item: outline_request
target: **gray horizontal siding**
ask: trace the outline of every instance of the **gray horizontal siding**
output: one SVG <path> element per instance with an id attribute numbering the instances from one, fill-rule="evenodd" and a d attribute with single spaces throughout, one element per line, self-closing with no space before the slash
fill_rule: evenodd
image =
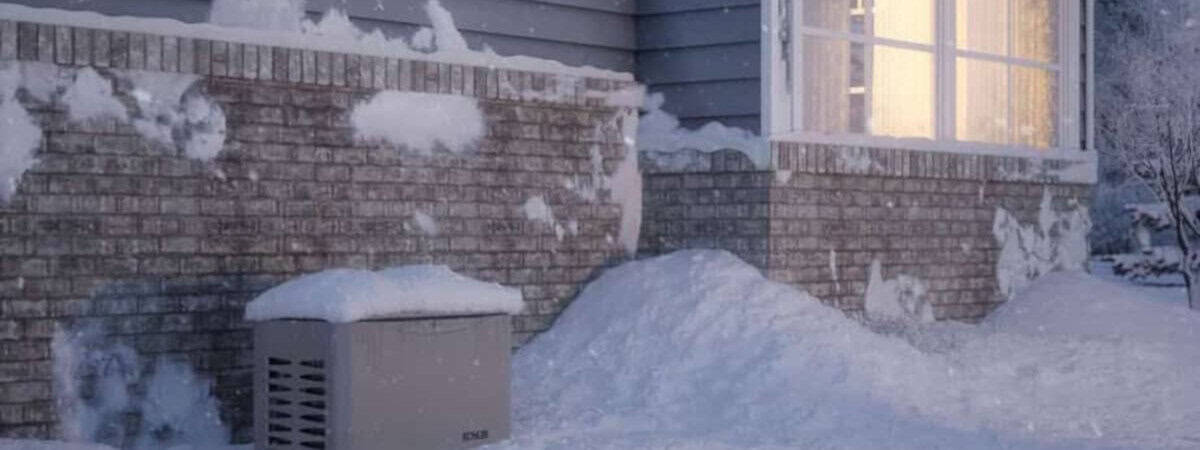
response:
<path id="1" fill-rule="evenodd" d="M 725 116 L 741 116 L 759 114 L 761 101 L 758 88 L 759 78 L 751 79 L 684 83 L 678 84 L 663 84 L 653 85 L 652 91 L 664 93 L 666 100 L 664 109 L 682 118 L 695 118 L 699 117 L 718 118 Z"/>
<path id="2" fill-rule="evenodd" d="M 569 65 L 588 65 L 612 70 L 633 71 L 635 42 L 634 0 L 442 0 L 442 4 L 454 15 L 456 23 L 472 48 L 481 48 L 485 44 L 501 55 L 524 55 L 557 60 Z M 427 26 L 429 22 L 423 10 L 424 0 L 308 0 L 307 7 L 314 16 L 333 6 L 344 8 L 359 26 L 367 30 L 378 28 L 391 37 L 408 36 L 420 26 Z M 171 18 L 187 22 L 202 22 L 207 20 L 211 0 L 166 0 L 142 1 L 120 0 L 0 0 L 4 2 L 40 7 L 95 11 L 103 14 Z"/>
<path id="3" fill-rule="evenodd" d="M 757 5 L 732 7 L 725 9 L 712 9 L 665 14 L 639 15 L 637 19 L 637 46 L 639 50 L 661 49 L 735 43 L 756 42 L 760 39 L 760 10 Z"/>
<path id="4" fill-rule="evenodd" d="M 634 49 L 634 23 L 631 15 L 530 0 L 441 0 L 442 5 L 453 14 L 457 26 L 465 32 L 528 38 L 562 43 L 630 50 Z M 427 26 L 429 22 L 424 10 L 425 1 L 383 1 L 384 8 L 379 10 L 377 0 L 309 0 L 307 4 L 310 11 L 324 11 L 331 7 L 344 7 L 351 17 Z M 593 0 L 587 3 L 600 3 Z"/>
<path id="5" fill-rule="evenodd" d="M 672 13 L 709 9 L 720 9 L 741 6 L 756 6 L 760 4 L 760 0 L 638 0 L 637 7 L 637 13 L 641 15 Z"/>
<path id="6" fill-rule="evenodd" d="M 678 116 L 682 125 L 693 129 L 713 121 L 758 132 L 760 128 L 761 104 L 760 8 L 758 0 L 639 0 L 637 20 L 637 50 L 636 75 L 651 93 L 662 93 L 665 97 L 664 110 Z"/>
<path id="7" fill-rule="evenodd" d="M 689 47 L 661 50 L 645 50 L 637 53 L 637 72 L 643 82 L 653 84 L 759 78 L 761 56 L 758 42 L 750 42 L 697 47 Z"/>
<path id="8" fill-rule="evenodd" d="M 532 0 L 538 3 L 542 3 L 575 7 L 585 9 L 590 9 L 629 15 L 635 14 L 637 9 L 635 0 Z"/>

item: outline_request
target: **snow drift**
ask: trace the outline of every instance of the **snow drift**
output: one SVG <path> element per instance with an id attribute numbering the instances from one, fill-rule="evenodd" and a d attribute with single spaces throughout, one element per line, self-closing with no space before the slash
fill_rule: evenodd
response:
<path id="1" fill-rule="evenodd" d="M 929 324 L 890 334 L 875 333 L 792 287 L 764 279 L 756 269 L 722 251 L 685 251 L 613 268 L 587 287 L 550 330 L 519 351 L 514 361 L 515 439 L 505 444 L 513 448 L 775 447 L 804 448 L 1103 448 L 1107 447 L 1188 448 L 1200 439 L 1200 388 L 1193 382 L 1200 374 L 1193 332 L 1200 323 L 1193 315 L 1181 319 L 1175 332 L 1159 336 L 1143 331 L 1172 315 L 1183 315 L 1174 304 L 1145 307 L 1137 296 L 1083 274 L 1057 275 L 1012 302 L 987 325 Z M 1072 322 L 1090 294 L 1109 292 L 1108 305 L 1084 309 L 1097 328 L 1135 317 L 1139 326 L 1095 335 L 1058 325 Z"/>

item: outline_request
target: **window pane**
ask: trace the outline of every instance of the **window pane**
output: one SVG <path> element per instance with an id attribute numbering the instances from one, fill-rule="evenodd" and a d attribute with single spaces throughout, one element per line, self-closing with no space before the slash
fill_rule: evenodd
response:
<path id="1" fill-rule="evenodd" d="M 1013 53 L 1014 57 L 1050 62 L 1056 61 L 1058 43 L 1056 30 L 1058 21 L 1058 9 L 1056 0 L 1014 0 L 1012 21 Z"/>
<path id="2" fill-rule="evenodd" d="M 1008 66 L 1002 63 L 959 57 L 956 61 L 956 134 L 957 140 L 1004 144 L 1008 144 Z"/>
<path id="3" fill-rule="evenodd" d="M 934 58 L 932 53 L 928 52 L 876 45 L 873 49 L 873 77 L 870 90 L 871 102 L 871 116 L 870 121 L 872 134 L 902 137 L 923 137 L 932 138 L 934 133 Z"/>
<path id="4" fill-rule="evenodd" d="M 1028 67 L 1012 66 L 1013 95 L 1011 100 L 1012 104 L 1014 125 L 1013 130 L 1013 144 L 1039 148 L 1047 148 L 1055 146 L 1057 142 L 1057 106 L 1056 72 Z"/>
<path id="5" fill-rule="evenodd" d="M 956 0 L 956 46 L 961 49 L 1000 55 L 1007 55 L 1008 9 L 1008 0 Z"/>
<path id="6" fill-rule="evenodd" d="M 874 34 L 879 37 L 928 44 L 933 44 L 934 22 L 934 0 L 874 0 Z"/>
<path id="7" fill-rule="evenodd" d="M 865 25 L 865 10 L 863 6 L 864 0 L 802 0 L 802 18 L 805 26 L 845 32 L 863 33 Z"/>
<path id="8" fill-rule="evenodd" d="M 862 82 L 865 78 L 861 46 L 852 46 L 849 41 L 808 36 L 802 38 L 803 64 L 802 84 L 804 130 L 827 133 L 843 133 L 862 129 L 863 125 L 852 126 L 851 117 L 855 116 L 861 122 L 864 115 L 861 111 Z M 851 95 L 859 95 L 859 111 L 851 113 Z"/>

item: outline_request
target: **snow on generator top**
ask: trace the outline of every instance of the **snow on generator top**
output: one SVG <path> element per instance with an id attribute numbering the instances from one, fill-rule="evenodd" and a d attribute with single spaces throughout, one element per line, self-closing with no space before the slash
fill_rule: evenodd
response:
<path id="1" fill-rule="evenodd" d="M 262 321 L 280 319 L 314 319 L 337 323 L 353 322 L 373 319 L 454 314 L 519 313 L 524 306 L 520 290 L 477 280 L 455 273 L 446 266 L 434 265 L 411 265 L 385 269 L 377 272 L 359 269 L 332 269 L 292 279 L 263 293 L 246 306 L 245 320 Z"/>

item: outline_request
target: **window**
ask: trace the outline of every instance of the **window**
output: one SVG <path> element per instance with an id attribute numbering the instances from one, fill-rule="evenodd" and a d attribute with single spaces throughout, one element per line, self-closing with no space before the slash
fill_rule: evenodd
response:
<path id="1" fill-rule="evenodd" d="M 803 130 L 828 134 L 857 133 L 906 137 L 934 137 L 935 65 L 933 0 L 879 2 L 873 9 L 866 0 L 807 0 L 802 2 L 803 33 L 800 42 L 803 59 L 811 69 L 802 76 Z"/>
<path id="2" fill-rule="evenodd" d="M 969 144 L 997 148 L 1016 147 L 1041 151 L 1079 144 L 1082 118 L 1073 113 L 1064 118 L 1060 111 L 1081 111 L 1080 75 L 1079 58 L 1061 55 L 1080 55 L 1081 33 L 1063 33 L 1069 27 L 1080 27 L 1080 0 L 774 0 L 776 23 L 789 25 L 793 33 L 780 33 L 782 40 L 771 47 L 770 85 L 765 91 L 770 106 L 766 128 L 774 135 L 790 135 L 827 141 L 863 139 L 917 141 L 952 144 L 955 149 Z"/>

